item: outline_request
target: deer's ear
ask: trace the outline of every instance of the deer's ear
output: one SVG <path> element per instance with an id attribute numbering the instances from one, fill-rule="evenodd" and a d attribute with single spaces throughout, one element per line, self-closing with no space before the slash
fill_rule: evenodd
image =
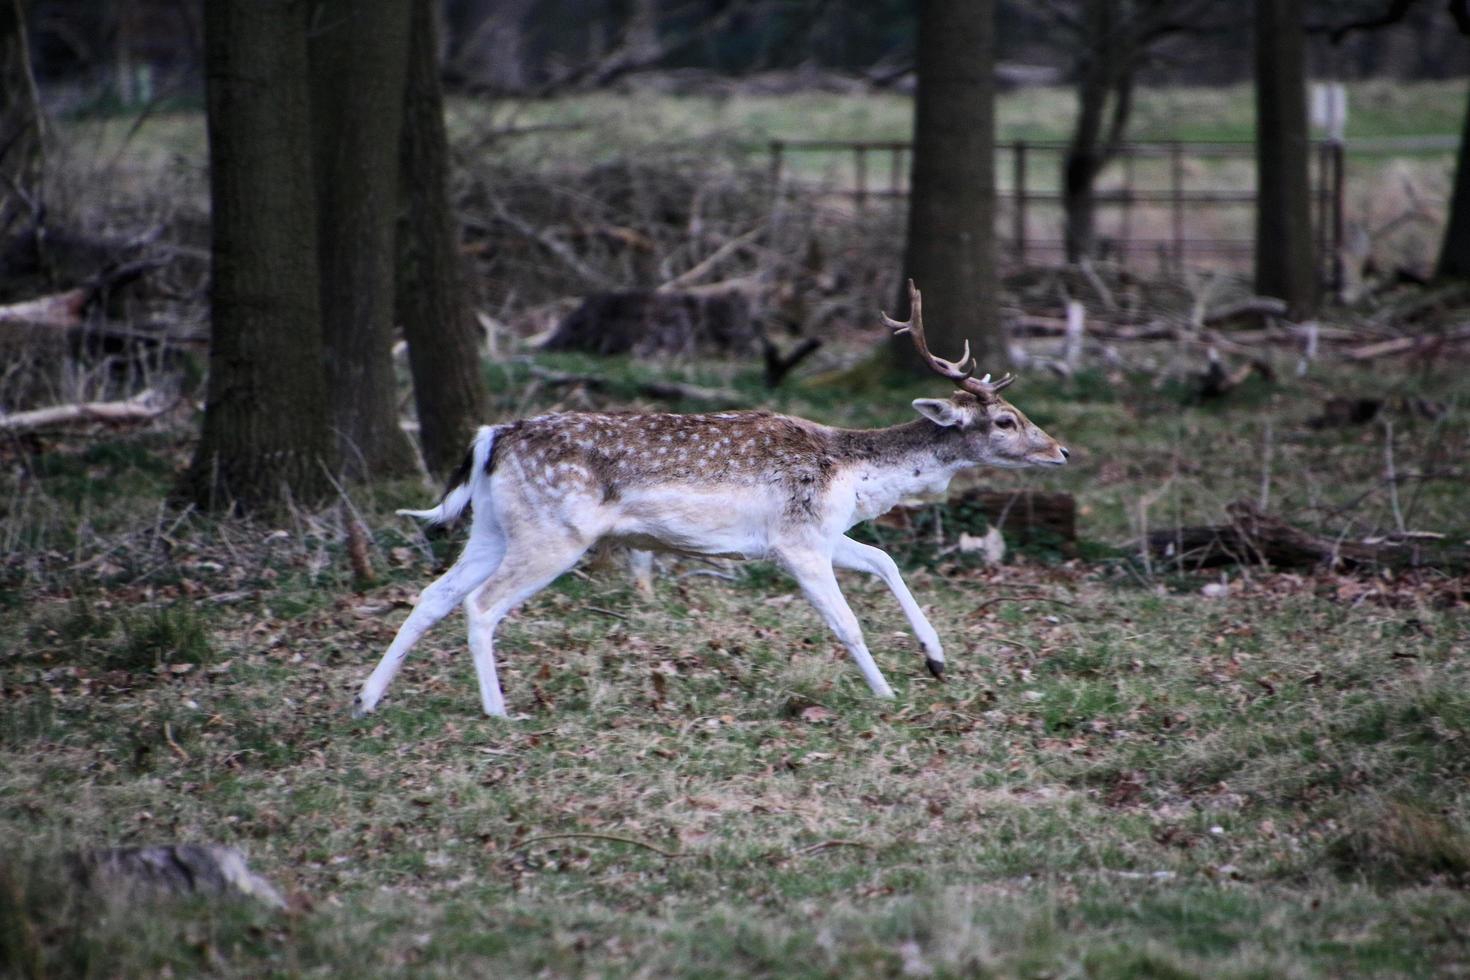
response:
<path id="1" fill-rule="evenodd" d="M 921 415 L 939 425 L 945 427 L 961 427 L 966 420 L 964 415 L 951 400 L 922 398 L 913 400 L 912 406 Z"/>

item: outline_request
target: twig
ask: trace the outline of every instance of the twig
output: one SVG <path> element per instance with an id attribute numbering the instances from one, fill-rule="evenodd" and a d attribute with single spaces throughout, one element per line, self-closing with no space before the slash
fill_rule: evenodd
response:
<path id="1" fill-rule="evenodd" d="M 625 621 L 629 618 L 627 616 L 618 612 L 600 607 L 590 606 L 582 607 L 588 611 L 604 615 Z"/>
<path id="2" fill-rule="evenodd" d="M 1093 266 L 1090 259 L 1084 258 L 1077 264 L 1084 278 L 1097 295 L 1104 308 L 1111 311 L 1116 311 L 1118 307 L 1115 298 Z"/>
<path id="3" fill-rule="evenodd" d="M 349 513 L 345 517 L 347 550 L 349 561 L 358 584 L 365 586 L 373 583 L 375 577 L 369 554 L 367 537 L 364 527 L 353 514 Z"/>
<path id="4" fill-rule="evenodd" d="M 490 203 L 498 218 L 524 236 L 536 242 L 563 262 L 568 268 L 588 281 L 603 289 L 616 289 L 618 284 L 614 280 L 582 261 L 570 247 L 560 240 L 512 214 L 500 199 L 491 197 Z"/>
<path id="5" fill-rule="evenodd" d="M 1406 532 L 1406 526 L 1400 505 L 1397 488 L 1397 479 L 1393 451 L 1393 425 L 1390 419 L 1384 419 L 1385 439 L 1384 445 L 1385 479 L 1387 483 L 1390 502 L 1397 530 L 1401 533 Z"/>
<path id="6" fill-rule="evenodd" d="M 833 847 L 854 847 L 873 851 L 873 845 L 864 842 L 844 839 L 829 839 L 799 848 L 791 852 L 789 857 L 801 856 Z"/>
<path id="7" fill-rule="evenodd" d="M 726 242 L 717 248 L 708 256 L 687 270 L 657 287 L 655 291 L 660 293 L 678 290 L 696 281 L 726 257 L 751 242 L 765 230 L 764 225 L 759 225 L 749 231 Z"/>
<path id="8" fill-rule="evenodd" d="M 1258 507 L 1263 513 L 1269 509 L 1269 504 L 1271 481 L 1271 471 L 1274 443 L 1272 421 L 1268 416 L 1264 423 L 1263 434 L 1261 480 Z"/>
<path id="9" fill-rule="evenodd" d="M 557 839 L 576 838 L 594 839 L 625 843 L 645 848 L 668 858 L 681 858 L 691 856 L 683 852 L 670 851 L 639 839 L 613 834 L 590 832 L 566 832 L 542 835 L 527 838 L 519 842 L 522 846 L 533 843 Z"/>
<path id="10" fill-rule="evenodd" d="M 739 577 L 733 573 L 712 569 L 695 569 L 678 575 L 676 579 L 683 580 L 698 577 L 710 577 L 725 581 L 739 581 Z"/>
<path id="11" fill-rule="evenodd" d="M 175 740 L 171 730 L 171 723 L 165 721 L 163 727 L 166 742 L 170 749 L 184 761 L 190 761 L 191 758 L 188 752 Z"/>

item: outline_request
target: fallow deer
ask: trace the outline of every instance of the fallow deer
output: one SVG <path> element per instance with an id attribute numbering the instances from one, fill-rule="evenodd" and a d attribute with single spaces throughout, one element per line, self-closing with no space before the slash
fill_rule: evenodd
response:
<path id="1" fill-rule="evenodd" d="M 494 629 L 514 607 L 571 568 L 593 543 L 607 538 L 637 549 L 774 561 L 790 574 L 851 655 L 875 696 L 891 699 L 893 692 L 866 647 L 859 623 L 839 589 L 833 566 L 875 574 L 892 591 L 918 638 L 930 672 L 942 681 L 945 659 L 939 639 L 887 553 L 844 535 L 854 524 L 876 517 L 913 493 L 942 491 L 956 472 L 970 466 L 1064 465 L 1069 452 L 999 395 L 1014 379 L 974 378 L 968 342 L 959 362 L 946 361 L 931 354 L 924 336 L 920 293 L 910 281 L 911 317 L 905 324 L 882 316 L 896 334 L 908 334 L 931 369 L 960 387 L 947 399 L 922 398 L 911 402 L 920 419 L 878 430 L 846 430 L 758 410 L 692 415 L 629 413 L 557 413 L 481 429 L 439 504 L 431 510 L 398 512 L 434 523 L 451 522 L 469 505 L 474 511 L 468 540 L 455 565 L 426 589 L 355 700 L 355 715 L 374 710 L 415 641 L 462 601 L 485 714 L 506 715 L 493 652 Z"/>

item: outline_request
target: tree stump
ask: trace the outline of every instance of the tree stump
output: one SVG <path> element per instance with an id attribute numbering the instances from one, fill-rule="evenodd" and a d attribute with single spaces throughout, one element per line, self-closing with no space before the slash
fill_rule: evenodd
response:
<path id="1" fill-rule="evenodd" d="M 746 297 L 736 291 L 716 293 L 628 291 L 591 294 L 563 320 L 542 347 L 547 350 L 580 351 L 602 355 L 632 354 L 641 357 L 656 355 L 708 353 L 747 353 L 757 348 L 759 337 Z"/>

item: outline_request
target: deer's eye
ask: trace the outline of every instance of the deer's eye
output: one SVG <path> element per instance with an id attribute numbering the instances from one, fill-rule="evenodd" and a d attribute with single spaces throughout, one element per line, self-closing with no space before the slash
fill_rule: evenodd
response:
<path id="1" fill-rule="evenodd" d="M 997 418 L 994 423 L 998 428 L 1005 429 L 1011 429 L 1015 428 L 1015 420 L 1008 416 Z"/>

